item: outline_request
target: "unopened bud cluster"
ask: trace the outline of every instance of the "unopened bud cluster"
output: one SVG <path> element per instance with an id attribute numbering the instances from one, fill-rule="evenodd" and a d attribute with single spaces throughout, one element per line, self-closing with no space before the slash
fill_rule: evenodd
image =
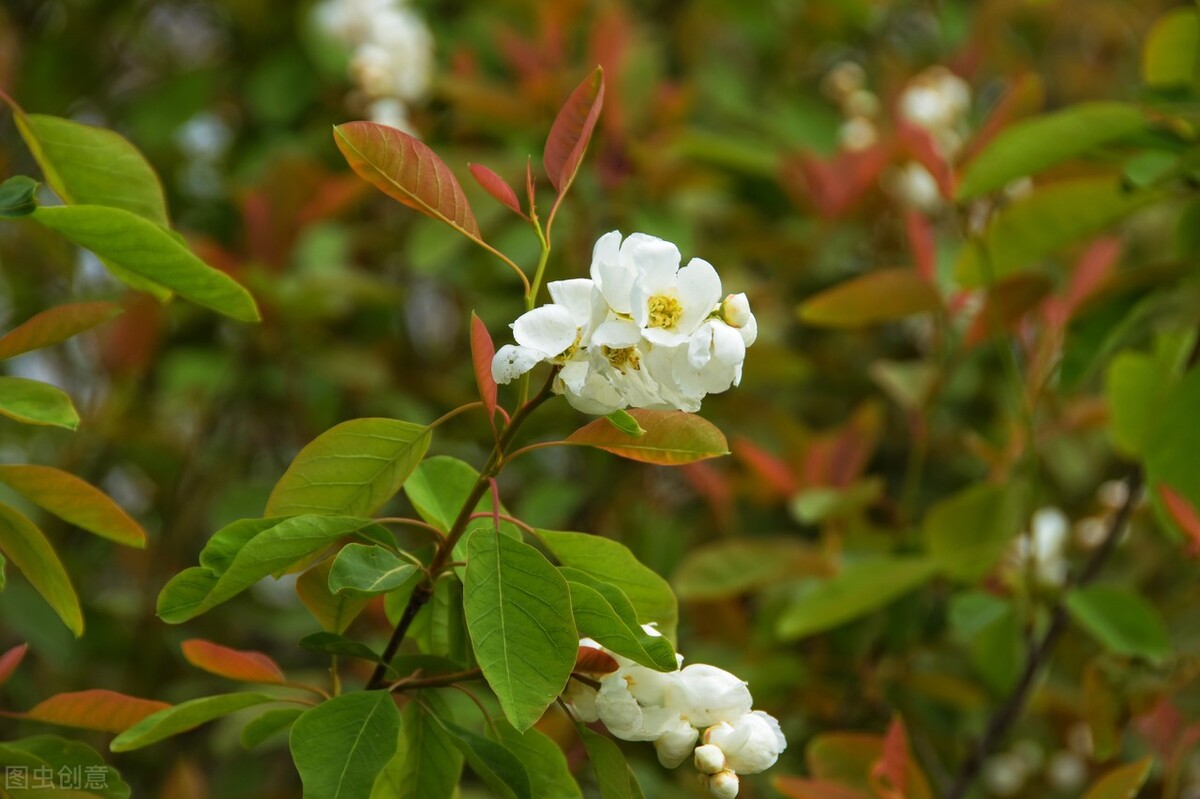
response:
<path id="1" fill-rule="evenodd" d="M 550 282 L 547 287 L 553 302 L 528 311 L 511 324 L 517 344 L 501 346 L 492 363 L 493 378 L 499 383 L 508 383 L 544 361 L 561 367 L 553 389 L 580 411 L 600 415 L 628 407 L 698 411 L 704 397 L 739 384 L 746 350 L 757 338 L 757 324 L 745 294 L 723 296 L 721 280 L 711 263 L 695 257 L 682 268 L 680 251 L 671 242 L 636 232 L 623 240 L 619 230 L 603 235 L 595 244 L 589 278 Z"/>
<path id="2" fill-rule="evenodd" d="M 322 31 L 352 50 L 351 71 L 358 86 L 369 102 L 369 114 L 372 120 L 412 133 L 408 115 L 409 107 L 423 98 L 429 89 L 434 65 L 432 36 L 421 17 L 402 0 L 324 0 L 316 9 L 316 18 Z"/>
<path id="3" fill-rule="evenodd" d="M 610 652 L 618 667 L 616 671 L 599 676 L 599 688 L 573 678 L 563 696 L 575 717 L 584 722 L 602 721 L 613 736 L 627 741 L 653 741 L 661 765 L 674 769 L 690 758 L 710 793 L 719 799 L 732 799 L 739 791 L 739 774 L 759 773 L 771 767 L 786 748 L 786 741 L 777 719 L 762 711 L 752 710 L 752 698 L 746 683 L 727 671 L 707 664 L 693 664 L 683 667 L 683 656 L 677 655 L 680 668 L 670 672 L 657 672 Z M 596 641 L 584 638 L 579 645 L 604 650 Z M 648 634 L 659 634 L 651 625 L 644 626 Z"/>

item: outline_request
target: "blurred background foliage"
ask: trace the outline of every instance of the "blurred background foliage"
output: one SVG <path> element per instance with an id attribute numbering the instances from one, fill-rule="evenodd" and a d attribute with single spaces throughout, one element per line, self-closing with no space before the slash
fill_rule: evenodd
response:
<path id="1" fill-rule="evenodd" d="M 462 178 L 488 240 L 524 265 L 536 259 L 537 243 L 525 226 L 464 179 L 467 162 L 486 164 L 516 184 L 564 98 L 596 62 L 605 65 L 609 91 L 596 140 L 558 225 L 549 278 L 585 276 L 594 240 L 609 229 L 653 233 L 718 266 L 728 290 L 748 292 L 761 329 L 740 390 L 709 398 L 703 412 L 730 436 L 734 457 L 678 470 L 630 465 L 591 451 L 543 450 L 504 474 L 504 501 L 534 525 L 600 533 L 629 544 L 642 560 L 673 580 L 684 602 L 679 650 L 749 679 L 757 704 L 781 718 L 791 746 L 776 772 L 803 773 L 805 741 L 822 730 L 884 731 L 894 711 L 904 715 L 916 754 L 936 783 L 963 758 L 964 733 L 974 733 L 1016 676 L 1020 639 L 1038 623 L 1038 596 L 995 583 L 968 603 L 938 582 L 848 625 L 796 641 L 779 635 L 779 615 L 846 551 L 904 552 L 918 546 L 911 526 L 936 499 L 989 476 L 1003 478 L 1036 440 L 1035 503 L 1061 507 L 1072 523 L 1074 556 L 1095 545 L 1095 523 L 1112 513 L 1120 462 L 1105 437 L 1097 344 L 1140 299 L 1179 277 L 1198 246 L 1195 207 L 1161 202 L 1124 224 L 1118 278 L 1063 331 L 1074 376 L 1041 393 L 1032 421 L 1019 414 L 1037 376 L 1009 369 L 1012 354 L 1033 364 L 1040 331 L 1014 344 L 1010 328 L 941 346 L 927 318 L 847 331 L 803 326 L 795 308 L 813 293 L 867 272 L 915 263 L 907 208 L 885 189 L 887 171 L 838 160 L 842 113 L 822 83 L 838 64 L 853 60 L 886 110 L 911 78 L 935 63 L 950 66 L 973 87 L 968 125 L 976 130 L 1017 86 L 1013 117 L 1093 99 L 1139 100 L 1141 43 L 1168 0 L 1082 0 L 670 2 L 415 0 L 435 39 L 436 69 L 429 100 L 410 113 L 414 128 Z M 57 465 L 102 486 L 149 529 L 148 551 L 122 551 L 45 519 L 84 601 L 90 634 L 76 641 L 19 577 L 0 594 L 0 648 L 29 641 L 31 657 L 0 693 L 5 708 L 23 709 L 54 692 L 100 686 L 174 702 L 212 691 L 210 679 L 187 667 L 177 645 L 192 636 L 271 653 L 293 672 L 320 674 L 324 661 L 293 643 L 317 627 L 286 583 L 270 585 L 179 629 L 154 618 L 155 595 L 224 522 L 259 514 L 270 488 L 302 444 L 342 419 L 378 415 L 427 422 L 473 397 L 466 323 L 475 309 L 500 343 L 521 307 L 519 289 L 504 267 L 451 232 L 400 207 L 348 174 L 329 129 L 365 112 L 346 70 L 348 55 L 314 26 L 311 4 L 260 0 L 8 0 L 0 6 L 0 86 L 28 110 L 115 128 L 142 149 L 163 177 L 173 221 L 202 256 L 251 287 L 264 312 L 261 326 L 239 325 L 179 301 L 163 307 L 114 283 L 91 257 L 30 223 L 0 227 L 0 305 L 9 326 L 63 300 L 120 297 L 127 312 L 92 335 L 9 362 L 10 374 L 41 378 L 70 391 L 85 418 L 78 433 L 0 423 L 0 458 Z M 1167 692 L 1173 702 L 1124 738 L 1128 754 L 1149 752 L 1200 715 L 1188 657 L 1157 668 L 1102 656 L 1090 637 L 1071 631 L 1013 740 L 985 772 L 986 794 L 1072 797 L 1102 767 L 1087 714 L 1098 681 L 1138 682 L 1137 702 L 1115 710 L 1118 730 Z M 286 797 L 300 793 L 283 741 L 247 754 L 236 744 L 237 725 L 222 723 L 113 761 L 140 797 Z M 1141 510 L 1115 560 L 1124 583 L 1138 586 L 1162 609 L 1173 639 L 1186 654 L 1200 637 L 1194 567 Z M 439 430 L 432 450 L 480 463 L 488 437 L 482 416 L 466 416 Z M 648 796 L 690 795 L 699 788 L 654 763 L 649 746 L 626 746 Z M 969 219 L 944 210 L 927 216 L 941 274 L 952 268 Z M 0 119 L 0 174 L 38 174 L 7 112 Z M 1016 609 L 1003 633 L 984 639 L 972 634 L 998 595 Z M 545 412 L 541 435 L 563 435 L 584 421 L 561 401 Z M 353 630 L 368 641 L 387 638 L 383 608 L 371 608 Z M 743 782 L 743 796 L 776 796 L 767 777 Z M 3 721 L 6 736 L 43 731 L 35 724 Z M 1059 252 L 1064 265 L 1086 254 L 1082 246 Z M 923 402 L 929 379 L 939 383 L 936 402 Z M 1195 302 L 1175 313 L 1194 322 Z"/>

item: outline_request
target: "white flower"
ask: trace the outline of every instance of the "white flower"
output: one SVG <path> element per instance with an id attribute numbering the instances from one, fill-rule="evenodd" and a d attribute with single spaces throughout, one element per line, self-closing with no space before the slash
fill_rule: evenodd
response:
<path id="1" fill-rule="evenodd" d="M 723 722 L 706 730 L 704 736 L 704 743 L 720 748 L 725 755 L 725 768 L 741 774 L 759 773 L 771 767 L 786 748 L 786 739 L 777 720 L 763 711 L 756 711 L 745 714 L 731 723 Z"/>
<path id="2" fill-rule="evenodd" d="M 713 744 L 704 744 L 695 748 L 694 755 L 694 764 L 698 771 L 705 774 L 714 774 L 725 769 L 725 755 L 721 748 Z"/>
<path id="3" fill-rule="evenodd" d="M 582 295 L 590 296 L 591 280 L 551 282 L 548 287 L 556 302 L 538 307 L 522 315 L 511 325 L 517 345 L 505 345 L 494 356 L 492 364 L 493 377 L 497 383 L 506 384 L 533 368 L 538 363 L 545 361 L 564 362 L 576 353 L 577 347 L 591 327 L 593 311 L 589 300 L 585 300 Z"/>
<path id="4" fill-rule="evenodd" d="M 717 799 L 735 799 L 740 788 L 738 775 L 731 770 L 725 770 L 706 778 L 707 786 L 710 794 Z"/>
<path id="5" fill-rule="evenodd" d="M 1047 586 L 1061 586 L 1066 582 L 1068 567 L 1065 552 L 1070 530 L 1069 521 L 1060 509 L 1050 507 L 1040 509 L 1034 513 L 1029 534 L 1018 538 L 1015 543 L 1017 564 L 1022 570 L 1028 567 L 1031 561 L 1033 570 L 1039 582 Z"/>
<path id="6" fill-rule="evenodd" d="M 841 124 L 838 131 L 838 139 L 842 148 L 849 151 L 859 151 L 868 149 L 878 142 L 878 132 L 874 123 L 869 119 L 863 116 L 852 116 Z"/>
<path id="7" fill-rule="evenodd" d="M 666 768 L 672 769 L 677 767 L 685 761 L 692 753 L 699 736 L 699 731 L 689 723 L 681 718 L 676 724 L 658 737 L 654 742 L 659 761 Z"/>
<path id="8" fill-rule="evenodd" d="M 914 208 L 929 213 L 939 210 L 945 204 L 936 179 L 922 164 L 916 161 L 910 161 L 903 166 L 889 173 L 887 187 L 901 202 Z"/>
<path id="9" fill-rule="evenodd" d="M 702 728 L 722 722 L 733 722 L 751 712 L 752 698 L 745 682 L 727 671 L 707 664 L 692 664 L 679 671 L 678 691 L 672 694 L 668 699 L 672 707 L 677 709 L 694 725 Z"/>
<path id="10" fill-rule="evenodd" d="M 956 127 L 969 109 L 971 96 L 970 87 L 965 81 L 942 66 L 935 66 L 917 75 L 900 95 L 897 105 L 900 115 L 909 122 L 931 131 Z"/>

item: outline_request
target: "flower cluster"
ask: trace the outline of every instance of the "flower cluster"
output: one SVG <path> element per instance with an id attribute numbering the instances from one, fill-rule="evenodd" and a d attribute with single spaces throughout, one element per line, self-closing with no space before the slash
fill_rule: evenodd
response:
<path id="1" fill-rule="evenodd" d="M 899 120 L 922 129 L 929 134 L 940 156 L 948 162 L 953 162 L 962 152 L 965 140 L 967 117 L 971 100 L 970 86 L 964 80 L 941 65 L 931 67 L 913 78 L 898 97 L 896 109 Z M 887 186 L 902 202 L 927 213 L 939 210 L 945 204 L 936 179 L 923 164 L 911 159 L 890 174 Z"/>
<path id="2" fill-rule="evenodd" d="M 745 352 L 757 337 L 757 325 L 744 293 L 722 297 L 721 281 L 712 265 L 696 257 L 682 268 L 679 250 L 669 242 L 637 232 L 622 240 L 619 230 L 601 236 L 594 248 L 589 279 L 560 280 L 547 285 L 553 302 L 527 312 L 512 324 L 517 345 L 505 345 L 497 352 L 491 366 L 496 382 L 506 384 L 544 361 L 560 366 L 554 389 L 581 412 L 603 415 L 626 407 L 698 411 L 706 394 L 722 392 L 740 383 Z"/>
<path id="3" fill-rule="evenodd" d="M 822 88 L 825 94 L 839 106 L 844 118 L 838 134 L 839 142 L 844 149 L 851 151 L 861 151 L 873 146 L 879 142 L 878 123 L 881 107 L 878 97 L 866 87 L 866 73 L 860 65 L 852 61 L 843 61 L 834 66 L 826 75 L 822 82 Z"/>
<path id="4" fill-rule="evenodd" d="M 368 98 L 370 119 L 411 133 L 408 116 L 409 106 L 421 99 L 429 89 L 433 67 L 433 43 L 431 34 L 422 19 L 401 0 L 325 0 L 316 10 L 318 23 L 325 32 L 352 50 L 351 71 L 360 89 Z"/>
<path id="5" fill-rule="evenodd" d="M 692 664 L 682 668 L 683 656 L 677 655 L 679 668 L 672 672 L 657 672 L 610 652 L 618 666 L 617 670 L 599 677 L 599 688 L 573 679 L 563 697 L 577 719 L 587 723 L 602 721 L 612 735 L 627 741 L 653 741 L 661 765 L 675 769 L 691 756 L 700 776 L 711 794 L 719 799 L 732 799 L 739 791 L 739 774 L 760 773 L 773 765 L 787 745 L 777 719 L 762 711 L 752 710 L 752 698 L 746 683 L 727 671 L 705 664 Z M 598 643 L 585 637 L 579 645 L 605 651 Z M 659 635 L 652 625 L 643 625 L 649 635 Z"/>

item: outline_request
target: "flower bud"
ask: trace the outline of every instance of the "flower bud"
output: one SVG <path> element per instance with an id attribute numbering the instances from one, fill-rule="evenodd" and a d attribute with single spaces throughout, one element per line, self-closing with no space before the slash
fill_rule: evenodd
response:
<path id="1" fill-rule="evenodd" d="M 721 723 L 705 731 L 704 743 L 719 747 L 724 754 L 726 767 L 744 774 L 758 773 L 771 767 L 786 748 L 786 739 L 776 719 L 763 711 L 756 711 L 746 714 L 732 723 Z"/>
<path id="2" fill-rule="evenodd" d="M 729 770 L 724 770 L 708 778 L 708 790 L 715 799 L 735 799 L 739 790 L 739 779 L 736 773 Z"/>
<path id="3" fill-rule="evenodd" d="M 729 325 L 736 328 L 742 327 L 749 322 L 752 316 L 748 299 L 744 293 L 729 294 L 721 304 L 721 318 Z"/>
<path id="4" fill-rule="evenodd" d="M 752 706 L 752 698 L 745 682 L 727 671 L 707 664 L 692 664 L 682 669 L 678 674 L 678 691 L 670 692 L 669 704 L 696 727 L 705 727 L 725 721 L 734 721 L 749 713 Z"/>
<path id="5" fill-rule="evenodd" d="M 677 724 L 654 741 L 654 745 L 660 762 L 665 768 L 672 769 L 681 765 L 692 751 L 699 736 L 699 731 L 686 721 L 680 720 Z"/>
<path id="6" fill-rule="evenodd" d="M 711 744 L 705 744 L 696 748 L 694 754 L 694 764 L 699 771 L 706 774 L 715 774 L 724 770 L 725 766 L 725 754 L 718 746 Z"/>

